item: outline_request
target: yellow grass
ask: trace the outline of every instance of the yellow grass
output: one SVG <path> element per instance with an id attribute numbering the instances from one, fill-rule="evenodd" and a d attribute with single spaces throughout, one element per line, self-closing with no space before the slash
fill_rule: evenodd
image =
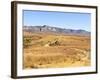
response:
<path id="1" fill-rule="evenodd" d="M 90 39 L 89 35 L 88 37 L 81 36 L 61 35 L 57 35 L 51 34 L 53 35 L 47 34 L 34 34 L 30 33 L 30 34 L 25 33 L 24 36 L 24 40 L 29 39 L 29 43 L 28 41 L 24 41 L 24 46 L 27 45 L 27 47 L 24 47 L 24 62 L 23 60 L 24 64 L 23 67 L 24 69 L 29 68 L 48 68 L 65 67 L 75 67 L 88 66 L 92 65 L 90 63 Z"/>

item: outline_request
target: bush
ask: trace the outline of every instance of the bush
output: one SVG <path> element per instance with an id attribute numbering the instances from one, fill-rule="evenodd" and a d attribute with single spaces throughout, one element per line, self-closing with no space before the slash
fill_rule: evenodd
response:
<path id="1" fill-rule="evenodd" d="M 32 44 L 32 38 L 28 37 L 24 37 L 23 42 L 24 48 L 28 47 L 32 45 L 31 42 Z"/>

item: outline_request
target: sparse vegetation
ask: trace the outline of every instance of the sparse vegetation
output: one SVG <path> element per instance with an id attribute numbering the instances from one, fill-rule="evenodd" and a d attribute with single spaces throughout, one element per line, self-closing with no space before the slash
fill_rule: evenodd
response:
<path id="1" fill-rule="evenodd" d="M 24 50 L 23 48 L 24 52 L 24 69 L 29 68 L 46 68 L 63 67 L 67 67 L 84 66 L 90 66 L 90 38 L 88 35 L 87 37 L 85 36 L 66 35 L 58 35 L 50 34 L 52 35 L 48 34 L 40 34 L 32 33 L 28 35 L 24 34 Z"/>

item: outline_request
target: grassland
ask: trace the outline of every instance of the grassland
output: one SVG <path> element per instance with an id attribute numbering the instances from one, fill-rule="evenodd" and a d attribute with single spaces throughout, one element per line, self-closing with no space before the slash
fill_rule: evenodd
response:
<path id="1" fill-rule="evenodd" d="M 23 67 L 24 69 L 35 68 L 54 68 L 58 67 L 56 68 L 65 67 L 75 67 L 88 66 L 92 65 L 90 63 L 90 37 L 88 36 L 82 36 L 70 35 L 66 35 L 58 34 L 60 35 L 50 34 L 34 33 L 32 33 L 24 32 L 24 38 L 23 36 L 24 44 L 23 42 L 24 48 L 23 47 L 24 54 L 23 52 L 24 56 Z"/>

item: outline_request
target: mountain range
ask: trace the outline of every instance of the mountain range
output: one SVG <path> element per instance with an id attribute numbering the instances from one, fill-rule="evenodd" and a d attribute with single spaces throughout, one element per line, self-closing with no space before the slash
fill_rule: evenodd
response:
<path id="1" fill-rule="evenodd" d="M 42 25 L 44 26 L 23 26 L 23 31 L 28 32 L 32 32 L 32 33 L 36 32 L 39 33 L 37 32 L 42 33 L 54 33 L 58 34 L 71 35 L 76 35 L 89 36 L 90 34 L 91 33 L 85 30 L 79 29 L 80 30 L 70 29 L 60 28 L 47 25 Z"/>

